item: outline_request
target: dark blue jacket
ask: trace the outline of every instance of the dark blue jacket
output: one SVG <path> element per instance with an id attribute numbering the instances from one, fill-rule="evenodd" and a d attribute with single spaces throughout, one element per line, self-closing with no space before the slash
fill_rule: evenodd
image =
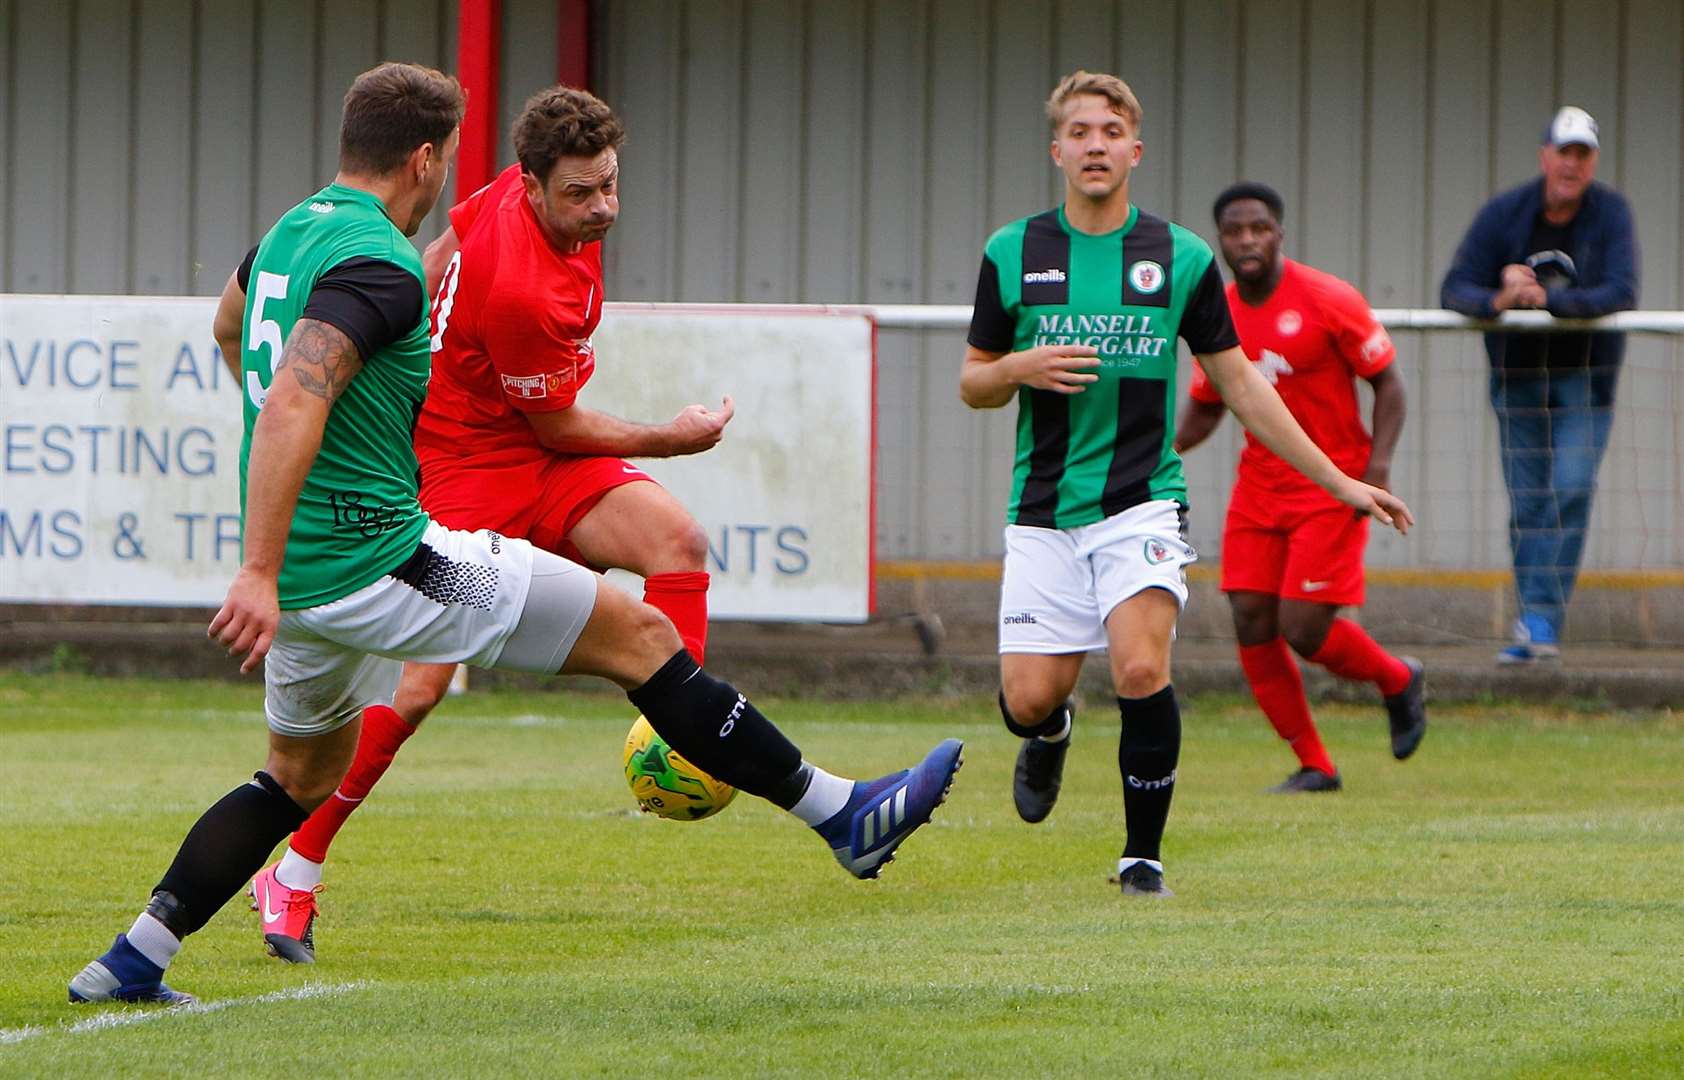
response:
<path id="1" fill-rule="evenodd" d="M 1558 317 L 1591 318 L 1634 308 L 1638 299 L 1637 248 L 1629 204 L 1617 190 L 1593 181 L 1573 222 L 1572 256 L 1579 276 L 1577 285 L 1547 289 L 1547 311 Z M 1459 246 L 1441 287 L 1441 306 L 1472 317 L 1494 318 L 1493 298 L 1500 289 L 1503 266 L 1524 262 L 1534 223 L 1543 209 L 1543 177 L 1538 178 L 1492 197 L 1478 213 Z M 1591 367 L 1611 370 L 1622 361 L 1626 335 L 1606 332 L 1591 334 Z M 1484 342 L 1493 367 L 1501 367 L 1509 334 L 1487 333 Z"/>

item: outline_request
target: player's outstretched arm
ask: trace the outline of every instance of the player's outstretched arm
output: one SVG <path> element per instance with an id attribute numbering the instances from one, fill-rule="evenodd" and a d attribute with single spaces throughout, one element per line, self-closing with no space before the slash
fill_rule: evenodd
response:
<path id="1" fill-rule="evenodd" d="M 251 437 L 244 530 L 244 561 L 207 633 L 240 658 L 242 674 L 255 669 L 269 649 L 279 621 L 277 583 L 290 526 L 303 484 L 317 455 L 330 409 L 363 365 L 357 348 L 343 332 L 327 323 L 303 317 L 293 325 Z"/>
<path id="2" fill-rule="evenodd" d="M 1414 521 L 1404 501 L 1381 489 L 1347 476 L 1308 438 L 1262 373 L 1236 347 L 1198 358 L 1206 374 L 1214 382 L 1225 403 L 1251 433 L 1284 460 L 1344 503 L 1406 533 Z"/>
<path id="3" fill-rule="evenodd" d="M 726 395 L 719 410 L 710 410 L 699 404 L 687 406 L 670 422 L 658 425 L 640 424 L 577 405 L 556 411 L 525 413 L 542 445 L 558 453 L 573 455 L 595 455 L 628 458 L 662 458 L 691 455 L 705 451 L 720 443 L 726 426 L 734 415 L 734 402 Z"/>
<path id="4" fill-rule="evenodd" d="M 233 376 L 236 385 L 240 383 L 241 365 L 241 333 L 246 295 L 239 281 L 239 271 L 232 272 L 222 292 L 213 320 L 213 336 L 218 345 L 223 361 Z"/>
<path id="5" fill-rule="evenodd" d="M 970 407 L 976 409 L 1000 408 L 1012 401 L 1021 385 L 1063 394 L 1078 394 L 1099 377 L 1089 370 L 1099 365 L 1097 348 L 1083 345 L 1045 345 L 1015 353 L 993 353 L 968 345 L 960 378 L 960 398 Z"/>

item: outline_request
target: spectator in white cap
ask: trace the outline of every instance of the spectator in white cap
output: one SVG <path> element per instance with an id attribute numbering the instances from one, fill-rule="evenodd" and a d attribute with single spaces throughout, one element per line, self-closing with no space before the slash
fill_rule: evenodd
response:
<path id="1" fill-rule="evenodd" d="M 1623 334 L 1610 332 L 1530 333 L 1486 333 L 1485 343 L 1491 366 L 1490 395 L 1498 420 L 1504 477 L 1510 500 L 1510 541 L 1519 605 L 1513 643 L 1498 654 L 1498 663 L 1523 664 L 1558 658 L 1560 634 L 1580 563 L 1597 470 L 1610 430 L 1616 381 L 1625 343 Z M 1546 127 L 1539 153 L 1540 177 L 1493 197 L 1479 212 L 1459 247 L 1440 291 L 1444 307 L 1478 318 L 1493 318 L 1510 308 L 1539 308 L 1563 318 L 1592 318 L 1635 307 L 1638 293 L 1636 241 L 1629 204 L 1617 191 L 1594 180 L 1600 150 L 1598 124 L 1584 109 L 1561 107 Z"/>

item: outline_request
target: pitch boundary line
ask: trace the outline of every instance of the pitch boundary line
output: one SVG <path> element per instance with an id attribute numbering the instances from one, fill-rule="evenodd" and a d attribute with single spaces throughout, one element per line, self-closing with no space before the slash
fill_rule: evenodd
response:
<path id="1" fill-rule="evenodd" d="M 109 1030 L 175 1017 L 204 1015 L 235 1007 L 304 1000 L 341 995 L 365 989 L 370 985 L 366 980 L 337 984 L 317 984 L 273 992 L 252 997 L 202 1002 L 173 1008 L 151 1009 L 130 1008 L 119 1011 L 105 1012 L 68 1024 L 52 1025 L 29 1025 L 13 1029 L 0 1029 L 0 1047 L 15 1045 L 39 1036 L 79 1034 Z"/>

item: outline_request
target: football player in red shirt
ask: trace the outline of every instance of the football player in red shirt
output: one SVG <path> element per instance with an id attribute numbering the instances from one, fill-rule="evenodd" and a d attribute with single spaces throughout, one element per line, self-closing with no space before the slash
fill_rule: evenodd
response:
<path id="1" fill-rule="evenodd" d="M 1243 668 L 1261 709 L 1298 756 L 1301 767 L 1272 792 L 1339 791 L 1342 782 L 1312 720 L 1294 653 L 1346 678 L 1373 683 L 1385 699 L 1394 757 L 1402 761 L 1414 752 L 1426 729 L 1424 674 L 1420 660 L 1388 654 L 1355 622 L 1338 617 L 1341 606 L 1360 606 L 1364 597 L 1363 559 L 1369 521 L 1330 497 L 1248 434 L 1224 529 L 1220 585 L 1230 601 Z M 1378 487 L 1388 488 L 1390 465 L 1405 413 L 1405 390 L 1392 343 L 1359 291 L 1335 277 L 1282 256 L 1282 198 L 1265 184 L 1245 182 L 1226 189 L 1213 205 L 1222 256 L 1234 276 L 1226 295 L 1244 353 L 1261 368 L 1306 433 L 1344 471 Z M 1178 423 L 1176 449 L 1184 453 L 1207 438 L 1224 414 L 1221 396 L 1195 363 L 1189 400 Z M 1374 388 L 1373 437 L 1363 425 L 1353 378 L 1361 376 Z"/>
<path id="2" fill-rule="evenodd" d="M 415 431 L 423 507 L 441 525 L 513 535 L 596 569 L 622 568 L 645 578 L 644 601 L 666 613 L 695 662 L 702 664 L 707 630 L 707 535 L 677 499 L 626 458 L 672 457 L 704 452 L 719 442 L 734 410 L 729 396 L 718 411 L 691 404 L 666 424 L 642 425 L 588 408 L 577 397 L 595 369 L 591 337 L 601 317 L 603 300 L 601 241 L 618 217 L 618 149 L 624 128 L 608 106 L 586 91 L 557 86 L 530 98 L 512 133 L 518 162 L 450 211 L 450 227 L 426 252 L 427 285 L 432 301 L 432 376 Z M 277 951 L 284 959 L 313 954 L 313 920 L 326 852 L 337 832 L 390 765 L 397 750 L 446 694 L 456 666 L 408 663 L 391 706 L 365 708 L 355 760 L 337 792 L 295 833 L 281 861 L 261 872 L 253 884 L 254 906 L 263 912 L 265 934 L 295 938 L 303 947 Z"/>

